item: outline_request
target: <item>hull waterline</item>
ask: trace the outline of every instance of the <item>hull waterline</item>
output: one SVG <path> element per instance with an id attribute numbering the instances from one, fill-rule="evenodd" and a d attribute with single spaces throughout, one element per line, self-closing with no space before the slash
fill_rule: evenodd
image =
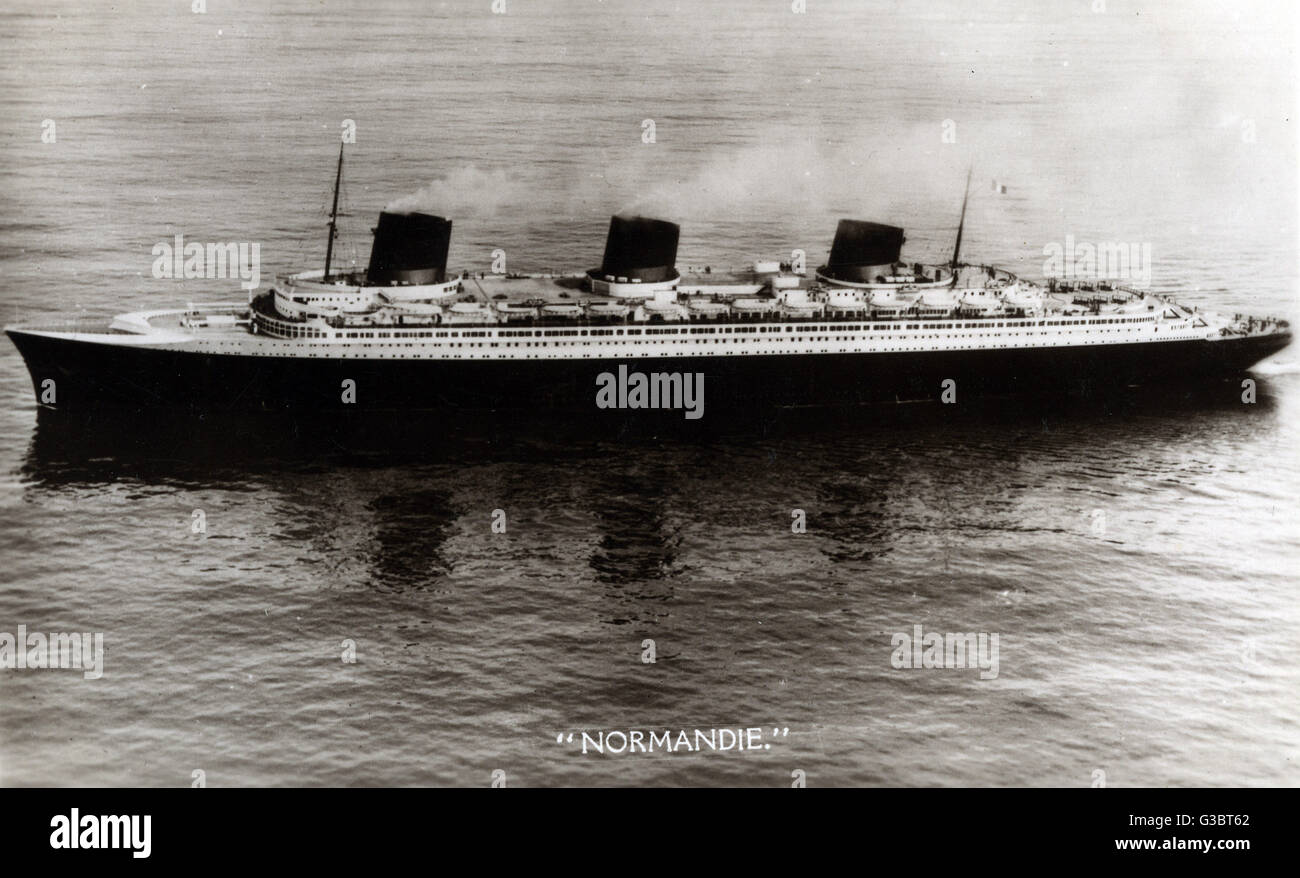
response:
<path id="1" fill-rule="evenodd" d="M 702 376 L 702 417 L 714 417 L 723 412 L 793 406 L 834 407 L 940 400 L 948 380 L 957 401 L 1021 394 L 1097 397 L 1124 386 L 1236 377 L 1291 343 L 1290 332 L 1225 339 L 1042 348 L 831 354 L 521 360 L 333 359 L 201 353 L 73 339 L 12 328 L 6 331 L 27 363 L 37 400 L 48 407 L 65 410 L 101 407 L 201 411 L 544 411 L 602 415 L 596 401 L 600 377 L 623 369 L 649 373 L 658 371 Z"/>

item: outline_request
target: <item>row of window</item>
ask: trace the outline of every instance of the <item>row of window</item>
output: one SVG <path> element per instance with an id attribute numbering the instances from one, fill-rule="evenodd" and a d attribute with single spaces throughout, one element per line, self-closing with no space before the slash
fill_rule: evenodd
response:
<path id="1" fill-rule="evenodd" d="M 1036 323 L 975 322 L 959 323 L 944 322 L 899 325 L 881 324 L 860 324 L 804 326 L 765 326 L 650 328 L 643 331 L 648 335 L 783 333 L 830 331 L 873 331 L 888 332 L 896 330 L 984 328 L 1031 327 Z M 341 333 L 340 338 L 397 338 L 550 337 L 568 337 L 641 335 L 642 329 L 593 329 L 584 330 L 505 330 L 494 333 L 487 331 L 357 331 Z M 1038 326 L 1108 325 L 1113 324 L 1144 323 L 1154 321 L 1153 315 L 1148 317 L 1036 321 Z M 271 324 L 279 331 L 292 338 L 323 338 L 329 335 L 317 329 L 275 321 Z"/>
<path id="2" fill-rule="evenodd" d="M 480 342 L 450 342 L 445 345 L 449 348 L 469 347 L 473 348 L 524 347 L 538 347 L 561 346 L 561 342 L 521 342 L 488 343 Z M 834 341 L 838 339 L 828 335 L 800 335 L 783 338 L 779 341 L 788 342 L 801 342 Z M 967 333 L 958 335 L 950 334 L 935 334 L 911 336 L 906 340 L 939 339 L 978 338 L 978 334 Z M 683 342 L 692 341 L 696 344 L 727 344 L 732 339 L 696 339 L 692 340 L 682 339 Z M 648 340 L 629 339 L 626 344 L 637 345 L 652 343 Z M 1004 337 L 1033 335 L 1033 332 L 1009 332 Z M 1121 330 L 1103 330 L 1099 329 L 1095 332 L 1101 333 Z M 1094 330 L 1088 329 L 1086 334 L 1092 334 Z M 866 340 L 872 340 L 875 336 L 868 336 Z M 742 340 L 736 339 L 737 344 Z M 405 347 L 413 346 L 408 343 Z"/>

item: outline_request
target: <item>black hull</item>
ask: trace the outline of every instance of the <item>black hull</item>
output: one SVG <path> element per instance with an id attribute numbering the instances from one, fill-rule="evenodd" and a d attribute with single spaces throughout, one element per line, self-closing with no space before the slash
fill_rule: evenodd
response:
<path id="1" fill-rule="evenodd" d="M 957 405 L 979 397 L 1030 394 L 1098 398 L 1123 386 L 1234 377 L 1289 344 L 1289 332 L 1224 340 L 916 353 L 830 354 L 607 360 L 336 360 L 201 354 L 58 339 L 11 330 L 9 334 L 28 365 L 38 401 L 46 379 L 54 379 L 54 409 L 174 409 L 202 412 L 515 411 L 569 412 L 600 417 L 638 413 L 597 408 L 597 376 L 625 365 L 629 371 L 696 373 L 704 375 L 703 420 L 727 413 L 785 407 L 836 407 L 940 400 L 947 379 L 954 381 Z M 344 381 L 355 381 L 355 402 L 345 402 Z M 643 414 L 684 418 L 683 410 Z"/>

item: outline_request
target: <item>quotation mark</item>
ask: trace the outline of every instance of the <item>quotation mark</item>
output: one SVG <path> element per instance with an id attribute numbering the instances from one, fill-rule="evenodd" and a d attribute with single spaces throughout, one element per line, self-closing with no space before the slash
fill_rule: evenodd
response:
<path id="1" fill-rule="evenodd" d="M 788 737 L 789 731 L 788 727 L 779 729 L 774 727 L 772 730 L 772 738 L 782 737 L 780 738 Z M 769 743 L 764 743 L 764 750 L 771 750 L 771 744 Z"/>

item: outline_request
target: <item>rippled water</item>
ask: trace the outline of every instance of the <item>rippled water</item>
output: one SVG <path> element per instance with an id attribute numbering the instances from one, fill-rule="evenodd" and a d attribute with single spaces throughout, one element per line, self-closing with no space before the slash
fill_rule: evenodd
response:
<path id="1" fill-rule="evenodd" d="M 542 422 L 155 423 L 37 418 L 26 372 L 11 345 L 0 347 L 1 630 L 104 631 L 104 678 L 63 671 L 0 671 L 0 783 L 187 785 L 198 768 L 211 784 L 363 784 L 509 784 L 788 784 L 797 769 L 813 784 L 1065 784 L 1157 785 L 1298 783 L 1300 660 L 1296 572 L 1300 379 L 1290 350 L 1259 370 L 1260 401 L 1243 406 L 1235 381 L 1186 393 L 1127 391 L 1105 405 L 973 404 L 957 412 L 911 407 L 825 421 L 803 415 L 657 436 Z M 964 253 L 1038 274 L 1044 244 L 1065 239 L 1151 242 L 1154 286 L 1190 302 L 1295 317 L 1295 150 L 1289 9 L 1253 7 L 1056 4 L 855 4 L 810 2 L 804 16 L 782 3 L 522 3 L 495 17 L 489 3 L 293 5 L 192 15 L 184 3 L 143 3 L 112 11 L 69 4 L 13 3 L 1 14 L 4 165 L 0 170 L 0 317 L 127 310 L 239 293 L 150 277 L 151 246 L 181 232 L 190 240 L 262 242 L 264 275 L 317 261 L 340 120 L 358 124 L 347 166 L 345 258 L 366 259 L 366 229 L 383 204 L 413 194 L 455 218 L 453 264 L 485 268 L 496 246 L 521 270 L 596 264 L 609 212 L 648 209 L 684 223 L 680 264 L 736 265 L 803 246 L 816 261 L 841 215 L 898 221 L 917 259 L 947 253 L 967 166 L 976 171 Z M 770 751 L 584 756 L 561 732 L 762 727 Z M 998 633 L 1000 672 L 893 669 L 891 637 L 920 623 L 926 631 Z M 792 509 L 805 510 L 807 533 L 791 534 Z M 57 143 L 40 142 L 42 120 L 55 120 Z M 207 535 L 190 533 L 194 509 L 206 515 Z M 642 120 L 655 119 L 656 143 L 642 143 Z M 340 661 L 343 640 L 356 643 L 356 664 Z"/>

